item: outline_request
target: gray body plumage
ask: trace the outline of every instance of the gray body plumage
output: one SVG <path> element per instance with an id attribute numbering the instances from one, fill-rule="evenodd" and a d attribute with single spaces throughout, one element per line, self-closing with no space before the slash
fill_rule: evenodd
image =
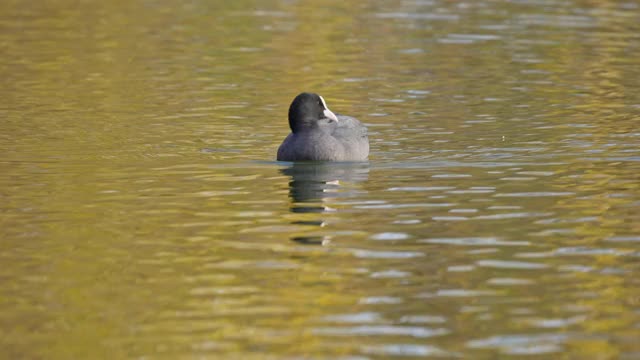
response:
<path id="1" fill-rule="evenodd" d="M 335 115 L 336 121 L 319 115 L 311 122 L 307 121 L 306 126 L 297 128 L 288 135 L 278 149 L 277 157 L 278 161 L 362 161 L 367 160 L 369 152 L 367 129 L 360 121 L 353 117 L 345 115 Z M 292 119 L 292 112 L 290 109 L 290 124 L 296 124 L 295 115 Z M 296 104 L 297 97 L 292 104 L 292 109 Z M 324 99 L 319 106 L 324 105 Z M 323 110 L 328 110 L 325 105 Z"/>

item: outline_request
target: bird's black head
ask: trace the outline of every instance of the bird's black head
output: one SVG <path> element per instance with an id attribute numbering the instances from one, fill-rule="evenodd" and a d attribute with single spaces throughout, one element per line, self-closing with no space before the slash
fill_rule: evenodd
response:
<path id="1" fill-rule="evenodd" d="M 295 133 L 304 129 L 316 127 L 323 123 L 337 122 L 338 120 L 335 114 L 332 113 L 327 107 L 323 98 L 317 94 L 304 92 L 298 95 L 290 105 L 288 117 L 291 130 Z"/>

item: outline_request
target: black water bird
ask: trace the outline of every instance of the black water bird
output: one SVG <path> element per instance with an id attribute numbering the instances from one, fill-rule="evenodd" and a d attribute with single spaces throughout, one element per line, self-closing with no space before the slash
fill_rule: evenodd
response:
<path id="1" fill-rule="evenodd" d="M 278 149 L 277 156 L 277 161 L 362 161 L 367 160 L 369 152 L 369 145 L 367 129 L 362 123 L 355 118 L 350 116 L 335 114 L 329 110 L 324 99 L 316 93 L 301 93 L 293 101 L 290 106 L 288 115 L 289 123 L 292 132 L 286 137 Z"/>

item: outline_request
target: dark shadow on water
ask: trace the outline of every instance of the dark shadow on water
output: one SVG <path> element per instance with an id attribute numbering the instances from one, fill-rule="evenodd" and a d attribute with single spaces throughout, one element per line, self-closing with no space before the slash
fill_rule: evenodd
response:
<path id="1" fill-rule="evenodd" d="M 298 163 L 293 163 L 289 166 L 280 170 L 284 175 L 288 175 L 291 179 L 289 183 L 290 190 L 289 194 L 294 203 L 314 202 L 328 198 L 349 196 L 349 194 L 340 193 L 339 191 L 342 182 L 358 183 L 368 180 L 369 166 L 369 162 L 340 163 L 318 162 L 303 162 Z"/>
<path id="2" fill-rule="evenodd" d="M 316 213 L 321 214 L 336 212 L 331 206 L 331 200 L 334 199 L 355 196 L 354 190 L 344 185 L 367 181 L 370 167 L 368 162 L 339 163 L 319 162 L 299 162 L 291 163 L 288 167 L 281 169 L 281 173 L 290 177 L 289 186 L 289 196 L 291 200 L 290 212 L 298 214 Z M 329 240 L 326 236 L 296 236 L 291 239 L 301 244 L 310 245 L 323 245 Z M 297 225 L 306 225 L 320 228 L 326 225 L 325 220 L 321 218 L 312 220 L 306 219 L 291 222 Z"/>
<path id="3" fill-rule="evenodd" d="M 304 245 L 323 245 L 327 241 L 326 237 L 320 236 L 296 236 L 291 238 L 291 240 L 297 243 Z"/>

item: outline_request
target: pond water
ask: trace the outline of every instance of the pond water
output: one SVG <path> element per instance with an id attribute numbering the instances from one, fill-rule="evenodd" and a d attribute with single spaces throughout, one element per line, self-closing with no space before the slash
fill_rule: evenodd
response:
<path id="1" fill-rule="evenodd" d="M 4 358 L 90 359 L 288 359 L 495 358 L 638 359 L 640 354 L 640 8 L 634 1 L 529 0 L 507 1 L 382 0 L 360 1 L 163 1 L 100 2 L 56 0 L 37 2 L 11 0 L 0 3 L 0 153 L 0 342 Z M 302 90 L 321 93 L 333 111 L 357 117 L 369 127 L 371 150 L 369 163 L 326 164 L 276 163 L 275 151 L 288 132 L 286 113 L 291 100 Z"/>

